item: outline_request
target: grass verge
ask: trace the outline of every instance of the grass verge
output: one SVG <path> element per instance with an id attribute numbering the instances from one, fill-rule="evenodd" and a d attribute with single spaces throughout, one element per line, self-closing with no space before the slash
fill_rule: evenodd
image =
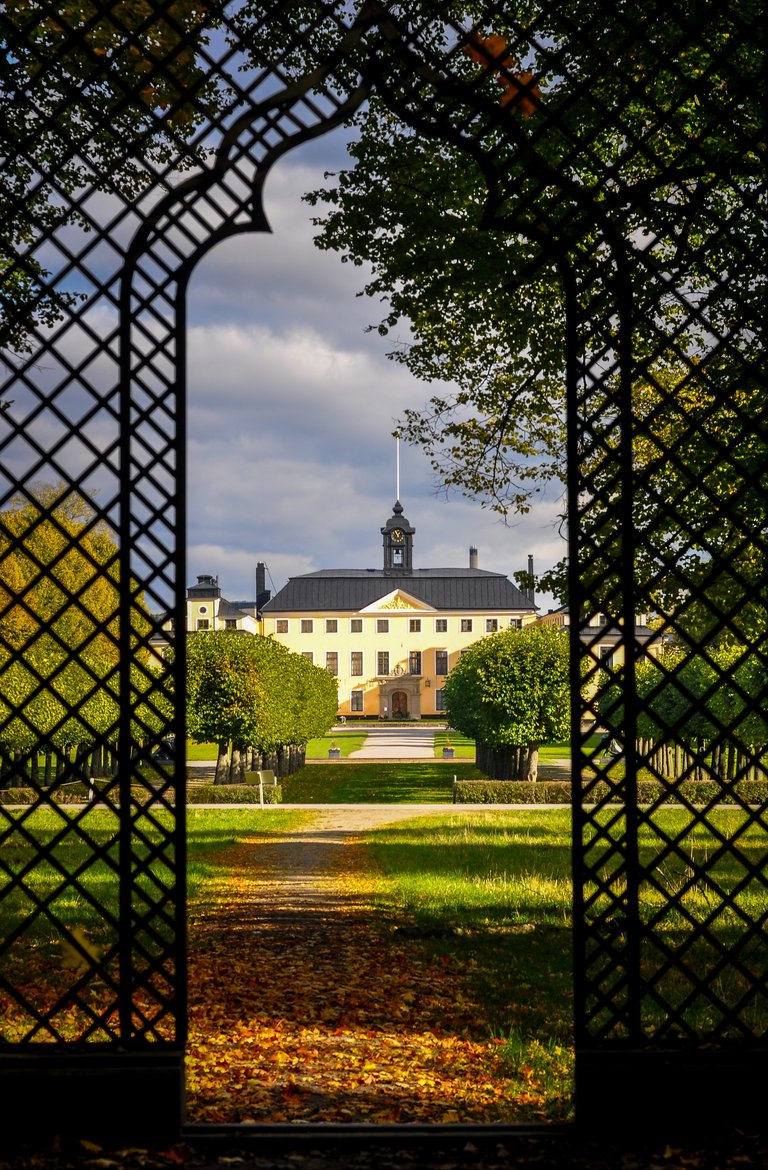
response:
<path id="1" fill-rule="evenodd" d="M 516 1121 L 566 1120 L 571 1117 L 573 1092 L 570 816 L 566 809 L 535 812 L 482 812 L 471 817 L 452 815 L 416 819 L 366 834 L 366 849 L 381 878 L 376 895 L 391 933 L 453 968 L 469 972 L 486 1021 L 487 1039 L 506 1089 L 501 1111 Z"/>
<path id="2" fill-rule="evenodd" d="M 327 759 L 330 748 L 338 748 L 342 758 L 346 757 L 353 751 L 359 750 L 363 745 L 367 737 L 368 732 L 361 730 L 346 730 L 309 740 L 306 746 L 306 756 L 307 760 Z"/>

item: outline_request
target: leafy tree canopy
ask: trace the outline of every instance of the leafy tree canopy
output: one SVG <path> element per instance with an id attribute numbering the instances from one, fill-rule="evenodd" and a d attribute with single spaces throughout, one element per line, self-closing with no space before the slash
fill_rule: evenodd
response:
<path id="1" fill-rule="evenodd" d="M 0 105 L 3 113 L 4 161 L 0 195 L 2 290 L 0 348 L 31 353 L 29 330 L 53 323 L 78 297 L 72 292 L 48 287 L 49 272 L 33 252 L 38 233 L 76 221 L 87 227 L 87 218 L 67 205 L 67 197 L 92 185 L 130 197 L 137 197 L 161 168 L 181 169 L 201 160 L 200 150 L 190 145 L 195 129 L 217 105 L 219 92 L 199 57 L 217 20 L 217 5 L 199 0 L 170 0 L 161 7 L 148 0 L 126 0 L 109 6 L 94 0 L 61 0 L 56 4 L 35 0 L 15 0 L 0 13 Z"/>
<path id="2" fill-rule="evenodd" d="M 564 477 L 564 292 L 559 265 L 568 260 L 581 313 L 580 349 L 603 372 L 604 390 L 581 407 L 602 412 L 590 454 L 587 435 L 582 452 L 588 473 L 614 439 L 618 382 L 610 373 L 617 326 L 606 305 L 589 301 L 602 279 L 610 280 L 612 258 L 624 252 L 634 300 L 633 361 L 645 375 L 637 387 L 639 419 L 652 419 L 656 429 L 653 451 L 641 434 L 635 451 L 638 499 L 650 545 L 668 535 L 698 583 L 707 581 L 707 563 L 739 542 L 737 534 L 714 541 L 696 530 L 695 501 L 682 496 L 680 518 L 660 507 L 665 475 L 659 457 L 675 449 L 680 480 L 697 480 L 703 465 L 690 440 L 694 430 L 681 407 L 696 398 L 696 429 L 710 452 L 727 447 L 732 426 L 723 402 L 754 431 L 760 400 L 750 388 L 765 384 L 758 358 L 765 284 L 758 257 L 765 215 L 758 196 L 763 50 L 749 33 L 760 13 L 754 0 L 627 12 L 585 0 L 563 5 L 504 5 L 484 30 L 517 47 L 511 57 L 502 47 L 486 57 L 485 70 L 477 52 L 454 54 L 450 65 L 498 110 L 470 120 L 447 141 L 431 137 L 429 115 L 422 110 L 417 130 L 408 122 L 406 97 L 394 104 L 376 96 L 356 116 L 349 165 L 306 197 L 317 213 L 318 245 L 370 272 L 361 291 L 382 305 L 372 328 L 395 340 L 389 356 L 437 388 L 426 407 L 406 410 L 399 432 L 427 452 L 438 479 L 504 514 L 527 511 L 540 493 Z M 677 604 L 691 585 L 656 564 L 637 567 L 641 585 L 662 604 Z M 499 64 L 506 64 L 506 78 L 536 78 L 527 102 L 501 106 Z M 743 466 L 722 461 L 718 472 L 706 464 L 709 481 L 727 479 L 727 495 L 738 492 L 746 481 Z M 603 489 L 614 463 L 594 489 L 596 531 L 617 488 Z M 563 567 L 540 583 L 564 596 Z M 463 15 L 469 27 L 479 11 L 469 5 Z M 701 632 L 701 606 L 691 626 Z"/>
<path id="3" fill-rule="evenodd" d="M 106 523 L 98 519 L 89 501 L 67 486 L 38 485 L 0 514 L 0 741 L 5 749 L 27 749 L 45 737 L 57 745 L 93 742 L 95 735 L 108 735 L 117 728 L 120 654 L 119 633 L 120 579 L 118 546 Z M 141 596 L 136 594 L 132 607 L 132 628 L 136 643 L 132 663 L 133 687 L 142 694 L 152 689 L 147 650 L 140 646 L 150 627 Z M 157 724 L 158 712 L 151 706 L 141 712 L 137 735 Z"/>
<path id="4" fill-rule="evenodd" d="M 521 629 L 509 629 L 482 639 L 461 656 L 445 683 L 446 710 L 452 726 L 498 754 L 513 748 L 526 748 L 528 755 L 528 774 L 535 778 L 537 753 L 539 745 L 566 739 L 569 733 L 570 698 L 568 639 L 562 632 L 550 627 L 529 626 Z"/>

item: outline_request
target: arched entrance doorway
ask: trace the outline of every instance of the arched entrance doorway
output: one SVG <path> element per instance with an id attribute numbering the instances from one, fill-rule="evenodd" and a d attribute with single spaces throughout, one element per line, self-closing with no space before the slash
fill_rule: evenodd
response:
<path id="1" fill-rule="evenodd" d="M 409 704 L 407 692 L 403 690 L 396 690 L 391 694 L 390 705 L 390 714 L 392 718 L 406 718 L 409 714 Z"/>

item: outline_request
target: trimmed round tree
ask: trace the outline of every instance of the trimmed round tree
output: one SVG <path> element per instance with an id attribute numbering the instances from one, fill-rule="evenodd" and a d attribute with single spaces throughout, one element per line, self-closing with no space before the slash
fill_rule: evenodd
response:
<path id="1" fill-rule="evenodd" d="M 492 777 L 503 780 L 537 779 L 539 745 L 560 741 L 568 737 L 570 701 L 567 636 L 551 627 L 530 626 L 501 632 L 480 640 L 463 655 L 445 682 L 445 700 L 450 725 L 476 741 L 478 767 Z"/>

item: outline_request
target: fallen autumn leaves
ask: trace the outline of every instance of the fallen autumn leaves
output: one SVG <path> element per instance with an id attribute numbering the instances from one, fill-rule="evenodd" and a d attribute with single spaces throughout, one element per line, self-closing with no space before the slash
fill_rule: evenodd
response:
<path id="1" fill-rule="evenodd" d="M 537 1094 L 521 1069 L 513 1082 L 497 1057 L 469 973 L 448 956 L 434 955 L 419 941 L 392 938 L 392 926 L 375 919 L 367 895 L 372 880 L 353 837 L 335 849 L 320 832 L 303 841 L 262 838 L 236 847 L 226 868 L 240 873 L 234 884 L 222 883 L 214 893 L 212 904 L 193 910 L 190 925 L 190 1040 L 187 1073 L 187 1119 L 200 1122 L 491 1122 L 509 1118 L 517 1104 L 536 1104 Z"/>

